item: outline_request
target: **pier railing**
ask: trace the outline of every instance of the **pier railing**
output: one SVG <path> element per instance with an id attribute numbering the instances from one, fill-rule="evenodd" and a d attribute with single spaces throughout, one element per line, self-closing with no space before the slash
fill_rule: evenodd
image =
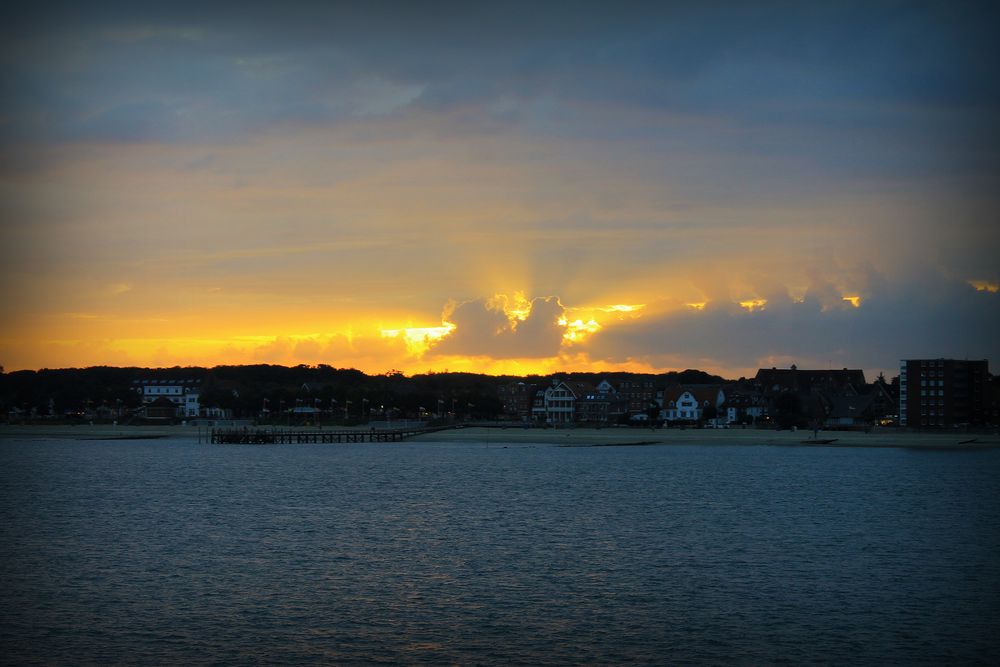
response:
<path id="1" fill-rule="evenodd" d="M 211 429 L 209 441 L 212 444 L 325 444 L 379 442 L 400 442 L 409 438 L 455 427 L 448 426 L 391 429 L 351 430 L 337 430 L 307 429 L 291 430 L 285 429 L 247 428 Z"/>

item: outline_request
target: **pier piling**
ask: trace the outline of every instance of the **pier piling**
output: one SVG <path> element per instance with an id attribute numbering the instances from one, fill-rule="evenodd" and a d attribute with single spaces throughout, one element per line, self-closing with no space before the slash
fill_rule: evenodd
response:
<path id="1" fill-rule="evenodd" d="M 343 430 L 337 431 L 268 429 L 262 428 L 222 429 L 211 429 L 208 440 L 212 444 L 330 444 L 376 442 L 384 443 L 399 442 L 411 437 L 441 430 L 448 427 L 431 427 L 379 430 Z"/>

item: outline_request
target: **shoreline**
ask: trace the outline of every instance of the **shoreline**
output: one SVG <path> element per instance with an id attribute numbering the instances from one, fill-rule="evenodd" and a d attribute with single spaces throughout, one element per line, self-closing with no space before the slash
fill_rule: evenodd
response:
<path id="1" fill-rule="evenodd" d="M 817 439 L 813 440 L 811 431 L 783 431 L 748 429 L 682 429 L 586 428 L 550 429 L 507 427 L 466 427 L 421 435 L 404 441 L 411 443 L 441 444 L 460 443 L 523 445 L 527 444 L 572 447 L 623 446 L 655 446 L 683 444 L 854 447 L 884 447 L 959 450 L 1000 448 L 1000 436 L 996 433 L 972 434 L 966 432 L 918 433 L 900 433 L 888 428 L 876 429 L 869 433 L 850 431 L 820 431 Z M 187 426 L 59 425 L 0 425 L 0 440 L 66 439 L 83 441 L 204 439 L 210 429 L 206 427 Z M 347 430 L 341 428 L 322 430 Z"/>
<path id="2" fill-rule="evenodd" d="M 701 445 L 743 445 L 833 447 L 883 447 L 961 450 L 1000 448 L 1000 434 L 943 433 L 900 433 L 881 428 L 869 433 L 846 431 L 820 431 L 818 439 L 812 440 L 812 431 L 782 431 L 747 429 L 663 429 L 652 430 L 607 428 L 601 429 L 526 429 L 464 428 L 451 431 L 443 431 L 414 438 L 413 442 L 459 442 L 554 445 L 568 447 Z"/>

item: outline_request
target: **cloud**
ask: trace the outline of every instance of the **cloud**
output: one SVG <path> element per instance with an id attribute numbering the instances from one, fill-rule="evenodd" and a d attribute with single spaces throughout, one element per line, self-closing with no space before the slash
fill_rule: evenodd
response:
<path id="1" fill-rule="evenodd" d="M 995 55 L 990 29 L 998 13 L 986 3 L 958 8 L 851 2 L 825 7 L 783 2 L 694 8 L 678 2 L 610 9 L 600 3 L 455 5 L 440 13 L 401 3 L 358 6 L 306 2 L 279 9 L 257 3 L 173 3 L 165 7 L 89 2 L 85 12 L 69 4 L 56 11 L 36 5 L 9 15 L 2 61 L 10 111 L 2 135 L 133 141 L 185 141 L 255 133 L 280 123 L 332 123 L 402 111 L 462 116 L 466 122 L 501 121 L 591 139 L 598 128 L 579 121 L 582 109 L 613 109 L 618 112 L 724 117 L 738 125 L 767 126 L 797 124 L 808 130 L 836 125 L 892 131 L 906 114 L 885 112 L 909 107 L 996 108 L 1000 91 L 991 74 Z M 598 132 L 621 137 L 636 132 L 630 123 L 603 123 Z"/>
<path id="2" fill-rule="evenodd" d="M 647 362 L 673 367 L 687 356 L 726 368 L 784 354 L 856 357 L 884 364 L 894 337 L 908 350 L 978 350 L 990 293 L 970 297 L 963 281 L 997 285 L 1000 96 L 992 4 L 806 3 L 664 3 L 611 8 L 602 3 L 451 3 L 444 12 L 405 3 L 180 3 L 36 3 L 12 9 L 0 25 L 0 79 L 5 106 L 0 123 L 0 338 L 25 342 L 80 337 L 80 320 L 70 325 L 51 314 L 81 312 L 99 315 L 86 329 L 93 339 L 132 338 L 263 335 L 276 344 L 256 353 L 288 363 L 327 356 L 376 369 L 409 357 L 399 350 L 306 340 L 296 332 L 343 331 L 362 321 L 370 330 L 437 327 L 439 304 L 455 298 L 454 332 L 433 346 L 426 358 L 565 360 L 568 365 Z M 594 304 L 649 303 L 641 316 L 587 336 L 589 321 L 561 307 Z M 479 295 L 514 291 L 561 296 L 537 301 L 524 320 Z M 208 357 L 210 348 L 162 345 L 163 355 Z M 568 345 L 560 318 L 582 319 L 580 338 Z M 766 307 L 751 314 L 733 303 L 766 300 Z M 255 355 L 246 345 L 234 345 L 230 359 Z M 692 313 L 682 304 L 702 302 L 706 310 Z"/>
<path id="3" fill-rule="evenodd" d="M 530 300 L 530 311 L 521 320 L 505 312 L 506 302 L 496 299 L 480 299 L 464 302 L 446 310 L 444 319 L 455 325 L 453 332 L 431 347 L 429 357 L 454 355 L 467 356 L 485 356 L 495 359 L 520 359 L 553 357 L 559 355 L 565 328 L 558 323 L 565 310 L 557 297 L 541 297 Z"/>
<path id="4" fill-rule="evenodd" d="M 923 280 L 905 284 L 887 282 L 874 285 L 855 307 L 830 285 L 816 285 L 800 302 L 787 296 L 773 295 L 762 309 L 750 310 L 729 302 L 711 302 L 702 310 L 690 309 L 673 311 L 595 333 L 585 349 L 592 358 L 613 362 L 634 359 L 662 367 L 680 359 L 699 360 L 714 367 L 749 373 L 758 366 L 792 362 L 816 367 L 843 366 L 892 370 L 901 358 L 942 357 L 1000 359 L 1000 341 L 995 334 L 1000 326 L 1000 295 L 955 282 Z"/>

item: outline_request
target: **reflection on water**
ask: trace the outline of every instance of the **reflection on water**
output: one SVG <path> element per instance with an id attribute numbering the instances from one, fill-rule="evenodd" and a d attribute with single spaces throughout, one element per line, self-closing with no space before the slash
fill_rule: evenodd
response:
<path id="1" fill-rule="evenodd" d="M 994 628 L 1000 608 L 1000 452 L 919 452 L 904 450 L 695 446 L 583 448 L 427 444 L 215 447 L 188 442 L 116 442 L 0 441 L 2 480 L 0 660 L 12 663 L 206 662 L 235 663 L 263 660 L 286 663 L 427 662 L 522 664 L 811 661 L 920 664 L 992 662 L 1000 647 Z"/>

